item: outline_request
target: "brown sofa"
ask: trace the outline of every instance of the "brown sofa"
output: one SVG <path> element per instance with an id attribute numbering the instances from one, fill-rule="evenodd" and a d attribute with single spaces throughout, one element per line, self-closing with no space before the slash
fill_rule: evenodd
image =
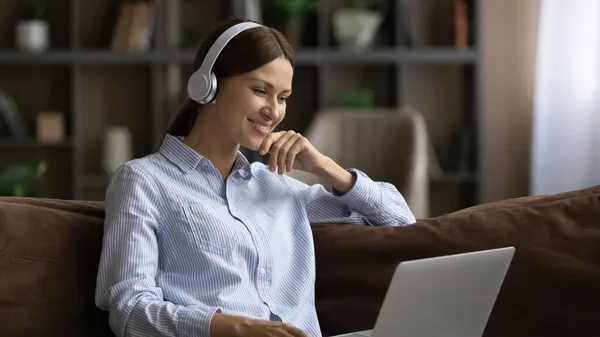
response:
<path id="1" fill-rule="evenodd" d="M 317 225 L 313 227 L 317 253 L 317 306 L 323 329 L 328 335 L 372 327 L 392 272 L 399 261 L 514 245 L 516 254 L 486 329 L 485 337 L 526 336 L 600 336 L 600 187 L 551 196 L 521 198 L 483 205 L 437 218 L 423 219 L 413 226 L 392 228 L 373 228 L 339 224 Z M 25 336 L 111 336 L 106 314 L 96 309 L 93 299 L 96 271 L 102 241 L 103 208 L 102 203 L 36 199 L 0 198 L 0 337 Z"/>

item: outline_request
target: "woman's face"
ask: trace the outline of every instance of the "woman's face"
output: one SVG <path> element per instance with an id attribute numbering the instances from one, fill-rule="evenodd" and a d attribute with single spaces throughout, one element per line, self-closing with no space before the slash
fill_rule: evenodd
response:
<path id="1" fill-rule="evenodd" d="M 251 72 L 229 78 L 219 82 L 219 91 L 217 96 L 218 116 L 224 130 L 233 141 L 243 146 L 256 151 L 260 146 L 263 140 L 285 117 L 286 109 L 286 99 L 291 95 L 293 70 L 290 62 L 284 58 L 279 58 Z"/>

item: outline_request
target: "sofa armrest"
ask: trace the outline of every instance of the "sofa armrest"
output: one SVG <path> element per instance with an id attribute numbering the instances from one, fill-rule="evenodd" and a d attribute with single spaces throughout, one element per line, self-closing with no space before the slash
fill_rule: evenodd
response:
<path id="1" fill-rule="evenodd" d="M 516 253 L 487 326 L 486 336 L 551 336 L 574 335 L 584 336 L 600 335 L 599 317 L 600 279 L 600 187 L 558 195 L 521 198 L 478 206 L 436 218 L 420 220 L 413 225 L 401 227 L 367 227 L 344 224 L 313 224 L 317 263 L 316 303 L 323 330 L 329 334 L 335 334 L 372 328 L 393 273 L 398 263 L 402 261 L 509 246 L 516 246 Z"/>
<path id="2" fill-rule="evenodd" d="M 101 203 L 91 202 L 28 198 L 0 197 L 0 336 L 72 336 L 109 337 L 113 335 L 108 325 L 108 315 L 95 307 L 94 300 L 94 292 L 98 262 L 101 250 L 104 210 Z"/>

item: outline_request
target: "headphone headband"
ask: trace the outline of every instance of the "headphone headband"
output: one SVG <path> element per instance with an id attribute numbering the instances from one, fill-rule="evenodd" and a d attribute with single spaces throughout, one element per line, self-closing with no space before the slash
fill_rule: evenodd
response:
<path id="1" fill-rule="evenodd" d="M 217 81 L 212 69 L 218 57 L 230 40 L 243 31 L 253 28 L 263 26 L 254 22 L 242 22 L 231 27 L 222 33 L 209 50 L 202 62 L 201 66 L 189 77 L 187 90 L 189 97 L 198 103 L 205 104 L 210 102 L 215 97 L 217 86 Z"/>

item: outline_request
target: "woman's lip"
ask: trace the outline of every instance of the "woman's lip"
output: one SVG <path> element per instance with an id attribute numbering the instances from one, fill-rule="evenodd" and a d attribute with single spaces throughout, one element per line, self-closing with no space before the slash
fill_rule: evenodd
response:
<path id="1" fill-rule="evenodd" d="M 251 119 L 248 119 L 251 123 L 254 129 L 263 134 L 268 134 L 270 131 L 270 125 L 267 125 L 259 123 Z"/>
<path id="2" fill-rule="evenodd" d="M 248 120 L 252 122 L 263 126 L 270 127 L 270 124 L 268 124 L 262 123 L 252 119 L 248 118 Z"/>

